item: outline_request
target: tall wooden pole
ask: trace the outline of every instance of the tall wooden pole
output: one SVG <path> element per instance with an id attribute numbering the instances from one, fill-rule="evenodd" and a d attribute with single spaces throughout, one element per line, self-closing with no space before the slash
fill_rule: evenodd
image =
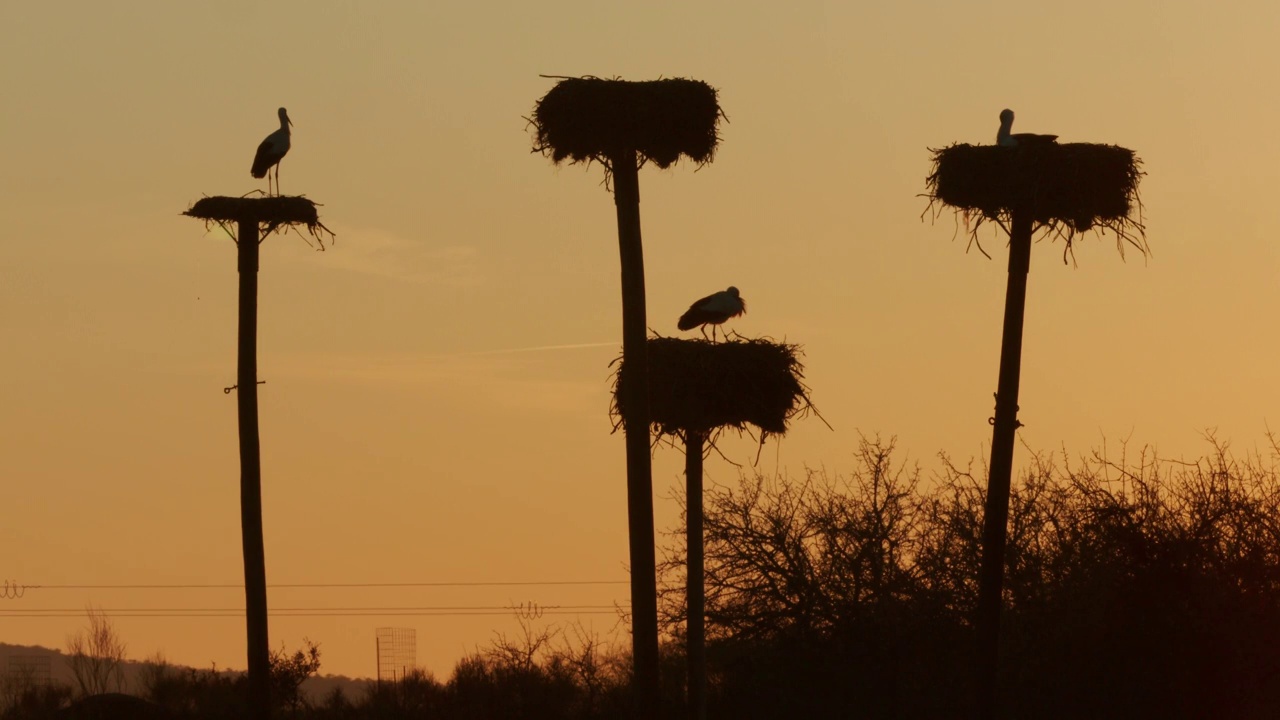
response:
<path id="1" fill-rule="evenodd" d="M 656 586 L 656 569 L 650 447 L 650 426 L 645 285 L 639 204 L 637 153 L 629 148 L 616 153 L 611 159 L 620 248 L 623 316 L 623 357 L 631 377 L 624 428 L 626 450 L 633 642 L 634 683 L 639 720 L 657 720 L 660 707 Z"/>
<path id="2" fill-rule="evenodd" d="M 269 683 L 269 651 L 266 584 L 261 495 L 260 448 L 259 441 L 256 360 L 257 280 L 259 254 L 259 224 L 256 217 L 243 217 L 238 221 L 239 325 L 237 387 L 241 472 L 241 520 L 245 578 L 249 717 L 255 720 L 268 720 L 270 712 Z"/>
<path id="3" fill-rule="evenodd" d="M 705 596 L 703 528 L 703 462 L 704 436 L 702 432 L 686 431 L 686 532 L 687 566 L 686 575 L 687 617 L 688 711 L 689 720 L 706 720 Z"/>
<path id="4" fill-rule="evenodd" d="M 1023 326 L 1033 220 L 1025 210 L 1013 210 L 1008 278 L 987 497 L 985 510 L 976 625 L 977 638 L 978 700 L 978 719 L 993 720 L 997 717 L 1000 621 L 1012 462 L 1016 431 L 1020 424 L 1017 418 Z"/>

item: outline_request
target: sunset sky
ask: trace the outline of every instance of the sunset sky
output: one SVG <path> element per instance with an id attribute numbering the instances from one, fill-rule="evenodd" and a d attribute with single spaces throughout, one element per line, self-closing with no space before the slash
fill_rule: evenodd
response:
<path id="1" fill-rule="evenodd" d="M 539 74 L 699 78 L 715 86 L 728 119 L 714 164 L 640 173 L 650 327 L 667 335 L 691 300 L 735 284 L 749 305 L 732 330 L 802 344 L 812 398 L 834 430 L 811 418 L 763 450 L 762 471 L 851 470 L 859 434 L 897 436 L 901 457 L 932 473 L 940 450 L 966 460 L 988 452 L 1008 253 L 992 231 L 981 236 L 994 260 L 970 250 L 950 213 L 922 217 L 931 146 L 993 142 L 1001 108 L 1016 109 L 1015 131 L 1057 133 L 1061 142 L 1107 142 L 1135 149 L 1149 174 L 1140 184 L 1151 257 L 1118 254 L 1114 236 L 1082 238 L 1069 265 L 1058 242 L 1033 248 L 1024 347 L 1020 439 L 1033 449 L 1079 455 L 1126 438 L 1172 456 L 1200 454 L 1207 429 L 1249 451 L 1277 428 L 1280 268 L 1274 205 L 1280 178 L 1280 104 L 1269 75 L 1280 65 L 1280 6 L 1273 2 L 579 2 L 328 1 L 183 3 L 9 2 L 0 15 L 0 213 L 4 234 L 0 276 L 0 578 L 46 587 L 0 603 L 0 642 L 63 647 L 89 603 L 108 610 L 135 659 L 162 650 L 172 662 L 244 668 L 243 618 L 123 617 L 113 609 L 243 608 L 241 589 L 83 588 L 92 585 L 236 584 L 242 581 L 235 393 L 236 277 L 234 243 L 180 213 L 201 197 L 266 189 L 248 173 L 254 150 L 286 106 L 295 125 L 281 185 L 316 201 L 338 241 L 322 253 L 295 235 L 272 236 L 262 247 L 260 286 L 260 407 L 268 584 L 614 582 L 602 585 L 272 589 L 272 608 L 499 607 L 515 603 L 606 606 L 627 601 L 624 441 L 610 432 L 610 362 L 621 352 L 620 286 L 614 207 L 598 166 L 559 166 L 533 153 L 525 117 L 554 82 Z M 419 663 L 444 678 L 459 657 L 518 625 L 505 615 L 273 617 L 271 645 L 321 642 L 324 673 L 373 675 L 375 627 L 416 627 Z M 653 462 L 658 527 L 678 528 L 682 455 L 664 447 Z M 720 450 L 748 468 L 757 454 L 751 438 L 726 438 Z M 740 471 L 717 456 L 707 461 L 708 483 L 733 483 Z M 616 621 L 607 610 L 580 619 L 606 636 Z M 23 611 L 60 608 L 51 618 L 18 617 Z"/>

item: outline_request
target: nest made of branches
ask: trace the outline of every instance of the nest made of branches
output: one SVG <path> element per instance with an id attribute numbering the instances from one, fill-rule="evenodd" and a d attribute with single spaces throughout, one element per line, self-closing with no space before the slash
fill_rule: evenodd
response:
<path id="1" fill-rule="evenodd" d="M 1114 145 L 1084 143 L 1046 144 L 1021 147 L 957 144 L 933 150 L 933 170 L 926 181 L 929 200 L 954 208 L 968 221 L 976 219 L 970 228 L 974 234 L 983 221 L 994 221 L 1007 226 L 1015 209 L 1030 213 L 1033 222 L 1063 236 L 1069 245 L 1076 235 L 1090 230 L 1109 230 L 1143 252 L 1147 253 L 1138 186 L 1142 176 L 1141 161 L 1132 150 Z"/>
<path id="2" fill-rule="evenodd" d="M 682 154 L 700 165 L 711 161 L 719 141 L 718 122 L 723 116 L 715 89 L 703 81 L 677 78 L 640 82 L 583 77 L 562 79 L 537 102 L 531 120 L 536 132 L 533 150 L 549 155 L 555 163 L 599 161 L 608 168 L 615 154 L 628 149 L 636 150 L 642 161 L 650 161 L 662 168 L 670 167 Z"/>
<path id="3" fill-rule="evenodd" d="M 704 340 L 652 337 L 647 340 L 649 376 L 650 419 L 655 433 L 675 435 L 687 432 L 708 433 L 725 426 L 742 430 L 750 423 L 765 433 L 784 435 L 790 420 L 813 409 L 804 383 L 799 346 L 762 339 L 738 338 L 727 342 L 715 343 Z M 624 357 L 620 358 L 615 376 L 613 414 L 623 422 L 627 416 L 627 386 L 633 380 Z"/>
<path id="4" fill-rule="evenodd" d="M 304 226 L 312 237 L 317 238 L 322 249 L 324 236 L 333 237 L 333 233 L 320 222 L 316 203 L 305 197 L 298 196 L 233 197 L 216 196 L 202 198 L 182 214 L 218 224 L 227 229 L 230 223 L 255 222 L 262 226 L 263 237 L 280 228 L 295 226 Z"/>

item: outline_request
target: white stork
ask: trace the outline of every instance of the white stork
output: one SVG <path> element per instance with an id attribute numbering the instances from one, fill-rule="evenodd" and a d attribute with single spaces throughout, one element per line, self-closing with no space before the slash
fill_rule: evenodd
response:
<path id="1" fill-rule="evenodd" d="M 281 107 L 278 112 L 281 127 L 267 136 L 258 147 L 251 170 L 251 175 L 258 179 L 268 176 L 268 195 L 271 183 L 269 176 L 270 170 L 275 166 L 276 184 L 276 194 L 279 195 L 279 164 L 291 147 L 291 138 L 290 127 L 292 123 L 288 116 L 285 108 Z"/>
<path id="2" fill-rule="evenodd" d="M 1010 109 L 1005 109 L 1000 114 L 1001 123 L 997 135 L 996 145 L 1008 147 L 1052 144 L 1056 142 L 1058 135 L 1050 135 L 1026 133 L 1012 134 L 1011 129 L 1014 118 L 1014 112 Z"/>
<path id="3" fill-rule="evenodd" d="M 705 339 L 705 325 L 713 325 L 712 342 L 715 337 L 715 326 L 723 323 L 729 319 L 744 314 L 746 307 L 737 288 L 732 286 L 723 291 L 717 292 L 695 301 L 679 319 L 678 328 L 683 331 L 701 327 Z"/>

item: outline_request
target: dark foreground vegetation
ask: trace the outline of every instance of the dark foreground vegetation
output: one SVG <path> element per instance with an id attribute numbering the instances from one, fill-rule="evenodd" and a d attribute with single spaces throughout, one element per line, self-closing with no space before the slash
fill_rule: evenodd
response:
<path id="1" fill-rule="evenodd" d="M 1010 718 L 1280 718 L 1280 489 L 1276 444 L 1242 456 L 1210 438 L 1210 453 L 1193 462 L 1160 460 L 1149 449 L 1100 451 L 1089 458 L 1035 455 L 1016 484 L 1011 507 L 1002 655 L 1004 715 Z M 710 490 L 705 501 L 709 714 L 713 718 L 949 718 L 965 716 L 971 684 L 969 619 L 975 604 L 985 468 L 943 462 L 933 476 L 893 457 L 893 443 L 863 441 L 856 470 L 842 477 L 815 470 L 798 477 L 743 476 L 734 486 Z M 526 627 L 518 638 L 499 637 L 487 649 L 460 662 L 446 682 L 419 673 L 394 684 L 372 685 L 363 697 L 305 701 L 296 691 L 299 682 L 320 667 L 317 653 L 278 654 L 274 662 L 278 716 L 304 718 L 575 719 L 628 717 L 628 659 L 580 628 Z M 201 671 L 155 672 L 139 691 L 176 718 L 240 718 L 243 679 Z M 683 532 L 674 532 L 665 557 L 662 600 L 667 633 L 663 660 L 664 716 L 683 717 Z M 66 702 L 71 692 L 45 689 L 6 694 L 4 718 L 43 717 Z"/>

